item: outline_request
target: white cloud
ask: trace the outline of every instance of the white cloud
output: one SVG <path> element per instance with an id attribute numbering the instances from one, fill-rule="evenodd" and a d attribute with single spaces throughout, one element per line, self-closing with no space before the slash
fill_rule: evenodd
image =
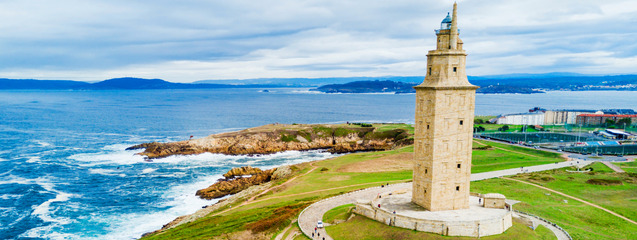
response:
<path id="1" fill-rule="evenodd" d="M 427 51 L 434 47 L 435 39 L 434 31 L 454 3 L 450 0 L 348 1 L 327 0 L 321 1 L 163 1 L 93 1 L 65 0 L 50 2 L 24 0 L 0 2 L 0 77 L 17 78 L 96 80 L 126 76 L 158 78 L 179 82 L 188 82 L 205 79 L 236 79 L 266 77 L 322 77 L 345 76 L 422 75 Z M 545 0 L 519 1 L 493 0 L 459 1 L 461 37 L 469 54 L 467 72 L 471 75 L 550 72 L 555 71 L 601 74 L 636 73 L 634 61 L 637 54 L 637 2 L 613 0 L 606 1 L 584 0 L 549 1 Z"/>

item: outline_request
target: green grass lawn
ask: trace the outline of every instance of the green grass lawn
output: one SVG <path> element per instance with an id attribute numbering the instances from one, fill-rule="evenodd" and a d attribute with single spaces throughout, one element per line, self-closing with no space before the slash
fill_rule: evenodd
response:
<path id="1" fill-rule="evenodd" d="M 523 201 L 513 206 L 516 209 L 540 216 L 557 224 L 569 232 L 574 239 L 637 239 L 637 226 L 601 210 L 577 201 L 533 186 L 505 179 L 489 179 L 471 183 L 471 191 L 483 193 L 495 192 L 504 194 L 507 198 Z M 627 174 L 610 173 L 601 165 L 593 165 L 595 170 L 592 174 L 584 173 L 570 173 L 562 169 L 518 175 L 515 178 L 535 183 L 585 200 L 602 206 L 632 219 L 637 217 L 635 210 L 637 206 L 637 186 L 635 177 L 631 177 Z M 613 186 L 606 186 L 592 185 L 585 182 L 589 179 L 601 179 L 622 179 L 623 185 Z"/>
<path id="2" fill-rule="evenodd" d="M 498 117 L 496 116 L 476 116 L 474 117 L 474 121 L 477 120 L 481 120 L 481 121 L 486 123 L 487 122 L 491 119 Z"/>
<path id="3" fill-rule="evenodd" d="M 323 218 L 323 222 L 329 223 L 333 223 L 336 220 L 347 220 L 351 213 L 351 210 L 356 206 L 353 204 L 347 204 L 335 208 L 328 211 L 324 214 Z"/>
<path id="4" fill-rule="evenodd" d="M 517 178 L 536 183 L 541 185 L 582 199 L 596 204 L 636 221 L 637 221 L 637 184 L 637 176 L 631 177 L 627 174 L 616 173 L 611 169 L 600 163 L 596 163 L 590 166 L 595 170 L 593 172 L 585 174 L 579 173 L 569 173 L 562 169 L 537 173 L 532 173 L 515 176 Z M 594 185 L 585 182 L 590 179 L 599 179 L 618 180 L 622 181 L 622 185 Z M 545 176 L 550 176 L 556 180 L 546 181 L 538 180 Z"/>
<path id="5" fill-rule="evenodd" d="M 480 143 L 489 145 L 495 147 L 488 150 L 474 150 L 472 157 L 472 173 L 476 173 L 522 167 L 523 166 L 529 166 L 547 164 L 564 161 L 559 154 L 505 144 L 481 140 L 473 140 Z"/>
<path id="6" fill-rule="evenodd" d="M 408 133 L 413 135 L 414 133 L 414 125 L 408 124 L 384 124 L 380 125 L 374 124 L 374 127 L 377 127 L 377 131 L 384 131 L 396 129 L 405 129 L 409 132 Z"/>
<path id="7" fill-rule="evenodd" d="M 618 166 L 624 170 L 624 171 L 632 173 L 637 173 L 637 161 L 632 161 L 634 162 L 615 163 L 612 163 Z"/>
<path id="8" fill-rule="evenodd" d="M 344 240 L 365 240 L 388 239 L 400 240 L 401 239 L 439 239 L 443 240 L 452 239 L 477 239 L 472 237 L 456 237 L 444 236 L 437 234 L 422 232 L 401 228 L 389 226 L 362 216 L 357 215 L 349 221 L 335 225 L 326 227 L 328 234 L 335 239 Z M 554 234 L 549 230 L 543 227 L 539 227 L 534 231 L 520 222 L 514 220 L 512 227 L 502 234 L 493 236 L 481 237 L 480 239 L 499 240 L 520 239 L 518 240 L 533 239 L 555 239 Z"/>

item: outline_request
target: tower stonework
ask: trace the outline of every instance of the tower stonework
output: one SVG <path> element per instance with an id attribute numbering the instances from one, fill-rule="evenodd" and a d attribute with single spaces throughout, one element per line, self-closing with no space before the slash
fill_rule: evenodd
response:
<path id="1" fill-rule="evenodd" d="M 475 90 L 479 87 L 469 84 L 465 70 L 466 54 L 462 46 L 462 42 L 458 36 L 456 4 L 454 4 L 452 17 L 447 16 L 442 22 L 440 30 L 436 30 L 437 40 L 437 48 L 428 52 L 427 57 L 427 72 L 424 82 L 416 87 L 415 138 L 412 201 L 430 211 L 455 210 L 469 208 L 469 191 L 471 168 L 472 138 L 475 102 Z"/>

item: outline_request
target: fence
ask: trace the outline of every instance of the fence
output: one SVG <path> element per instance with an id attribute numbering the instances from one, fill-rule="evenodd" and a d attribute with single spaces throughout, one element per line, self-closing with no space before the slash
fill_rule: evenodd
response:
<path id="1" fill-rule="evenodd" d="M 487 138 L 510 142 L 522 142 L 543 143 L 566 142 L 571 142 L 602 141 L 607 141 L 608 139 L 603 138 L 590 134 L 586 133 L 576 134 L 540 132 L 533 132 L 531 133 L 488 133 L 476 134 L 476 136 L 483 138 Z"/>
<path id="2" fill-rule="evenodd" d="M 569 152 L 573 152 L 583 154 L 591 154 L 614 155 L 633 155 L 637 154 L 637 145 L 632 144 L 630 145 L 613 145 L 609 146 L 601 145 L 589 146 L 585 146 L 571 147 L 565 148 L 562 150 Z"/>

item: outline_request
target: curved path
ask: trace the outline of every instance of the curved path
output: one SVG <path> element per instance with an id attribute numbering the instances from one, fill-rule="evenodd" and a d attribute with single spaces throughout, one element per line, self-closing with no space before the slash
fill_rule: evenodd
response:
<path id="1" fill-rule="evenodd" d="M 633 224 L 637 225 L 637 222 L 614 212 L 598 205 L 591 203 L 579 198 L 572 196 L 566 194 L 552 189 L 548 188 L 532 183 L 516 179 L 511 178 L 507 178 L 505 177 L 504 179 L 515 181 L 526 184 L 534 186 L 554 193 L 576 200 L 585 204 L 599 209 L 609 213 L 613 215 L 623 219 Z"/>
<path id="2" fill-rule="evenodd" d="M 513 216 L 523 216 L 529 219 L 530 219 L 537 224 L 541 225 L 552 231 L 554 233 L 558 240 L 572 240 L 572 239 L 566 232 L 561 230 L 555 226 L 538 218 L 534 216 L 525 214 L 520 212 L 513 212 Z"/>
<path id="3" fill-rule="evenodd" d="M 324 236 L 326 240 L 333 239 L 326 233 L 325 229 L 316 229 L 315 238 L 312 238 L 312 233 L 314 233 L 317 222 L 322 219 L 323 215 L 328 211 L 334 208 L 342 205 L 355 203 L 359 199 L 372 199 L 382 192 L 393 191 L 412 187 L 412 183 L 399 183 L 397 184 L 391 184 L 383 188 L 379 187 L 373 187 L 321 200 L 309 206 L 299 214 L 298 222 L 302 232 L 308 237 L 313 239 L 322 239 Z M 471 174 L 471 181 L 475 181 L 505 176 L 514 175 L 520 173 L 543 171 L 577 165 L 582 167 L 593 162 L 584 160 L 576 162 L 574 161 L 560 162 L 553 164 L 549 164 L 526 167 L 481 173 Z M 558 229 L 554 228 L 548 228 L 554 231 L 556 236 L 565 235 L 562 233 L 557 233 Z M 316 233 L 321 234 L 319 238 Z"/>

